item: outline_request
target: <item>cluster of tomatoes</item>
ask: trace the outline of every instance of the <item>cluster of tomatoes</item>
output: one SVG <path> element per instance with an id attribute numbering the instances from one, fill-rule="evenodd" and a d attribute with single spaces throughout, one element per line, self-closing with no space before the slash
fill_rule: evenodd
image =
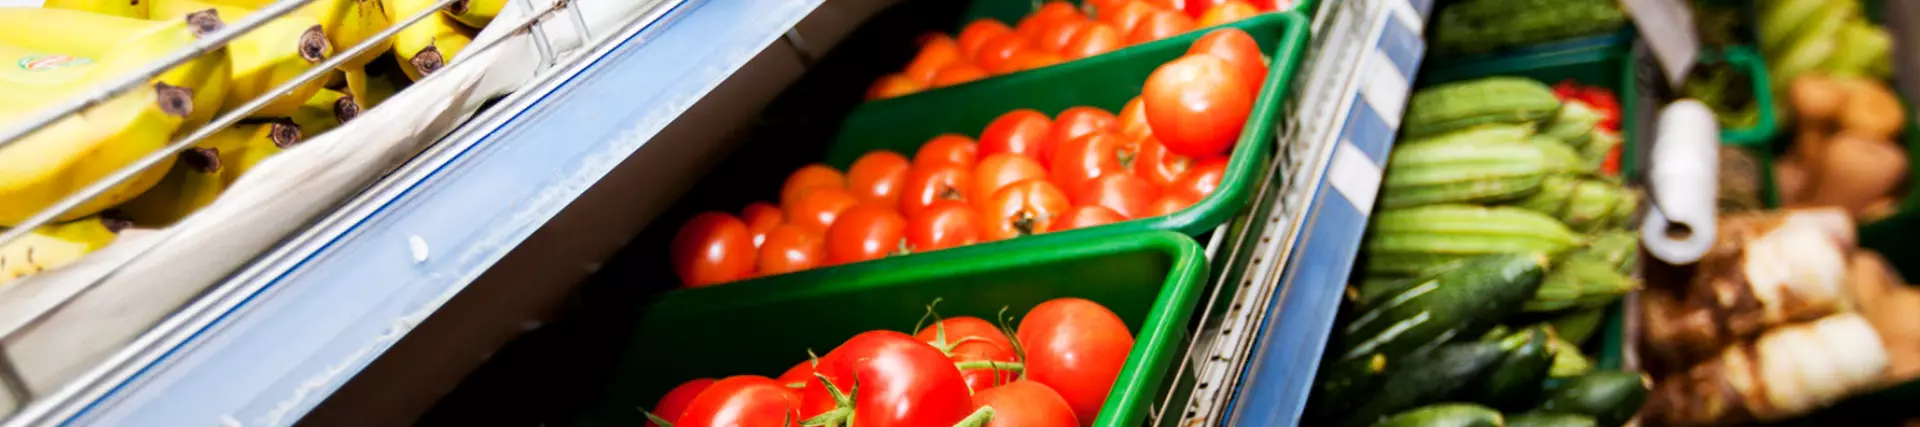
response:
<path id="1" fill-rule="evenodd" d="M 694 287 L 920 252 L 1175 213 L 1209 196 L 1225 177 L 1230 149 L 1237 143 L 1268 65 L 1250 34 L 1227 27 L 1198 38 L 1186 55 L 1162 65 L 1147 78 L 1141 96 L 1129 101 L 1118 115 L 1089 105 L 1069 108 L 1052 117 L 1032 109 L 1011 110 L 995 119 L 975 139 L 959 134 L 943 134 L 925 142 L 911 158 L 888 150 L 874 150 L 857 159 L 844 173 L 822 163 L 804 166 L 786 178 L 778 205 L 762 202 L 749 204 L 738 217 L 724 212 L 705 212 L 689 220 L 677 233 L 669 256 L 685 286 Z"/>
<path id="2" fill-rule="evenodd" d="M 1087 0 L 1085 11 L 1066 1 L 1055 0 L 1046 3 L 1011 27 L 993 18 L 983 18 L 970 23 L 955 37 L 939 34 L 928 35 L 921 40 L 921 50 L 902 71 L 876 80 L 867 93 L 867 99 L 884 99 L 977 80 L 989 76 L 1033 69 L 1096 55 L 1131 45 L 1164 39 L 1196 29 L 1234 22 L 1267 12 L 1282 11 L 1292 8 L 1290 0 Z"/>
<path id="3" fill-rule="evenodd" d="M 662 397 L 649 413 L 656 425 L 682 427 L 834 425 L 845 425 L 856 418 L 861 427 L 938 427 L 959 426 L 1077 427 L 1092 425 L 1120 373 L 1135 340 L 1126 326 L 1113 312 L 1094 302 L 1076 298 L 1062 298 L 1044 302 L 1028 312 L 1015 330 L 1006 330 L 978 317 L 943 318 L 911 335 L 883 329 L 857 334 L 823 356 L 801 362 L 776 378 L 752 375 L 696 379 L 681 384 Z"/>

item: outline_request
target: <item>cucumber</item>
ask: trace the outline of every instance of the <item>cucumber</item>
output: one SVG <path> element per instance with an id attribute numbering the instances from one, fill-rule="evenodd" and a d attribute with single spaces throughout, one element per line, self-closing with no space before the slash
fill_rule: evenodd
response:
<path id="1" fill-rule="evenodd" d="M 1555 115 L 1560 107 L 1560 102 L 1547 85 L 1534 80 L 1516 77 L 1490 77 L 1476 80 L 1444 84 L 1421 90 L 1411 95 L 1401 128 L 1402 140 L 1412 140 L 1488 124 L 1536 124 Z"/>
<path id="2" fill-rule="evenodd" d="M 1556 334 L 1559 339 L 1567 342 L 1576 347 L 1586 342 L 1599 327 L 1607 312 L 1603 307 L 1591 309 L 1573 311 L 1555 316 L 1548 321 L 1554 326 Z"/>
<path id="3" fill-rule="evenodd" d="M 1476 337 L 1520 309 L 1521 305 L 1537 291 L 1548 259 L 1540 253 L 1487 256 L 1470 260 L 1369 305 L 1341 331 L 1341 352 L 1336 362 L 1353 360 L 1377 353 L 1386 355 L 1390 362 L 1406 355 L 1424 352 L 1457 337 Z"/>
<path id="4" fill-rule="evenodd" d="M 1505 424 L 1503 415 L 1496 411 L 1482 406 L 1462 403 L 1442 403 L 1419 408 L 1395 415 L 1374 425 L 1378 427 L 1499 427 Z"/>
<path id="5" fill-rule="evenodd" d="M 1432 41 L 1435 53 L 1446 54 L 1478 53 L 1604 33 L 1627 25 L 1627 15 L 1614 0 L 1466 0 L 1449 4 L 1432 18 L 1435 27 Z"/>
<path id="6" fill-rule="evenodd" d="M 1631 419 L 1648 397 L 1650 382 L 1643 374 L 1612 371 L 1599 371 L 1550 383 L 1545 390 L 1545 399 L 1530 412 L 1574 414 L 1591 416 L 1600 426 L 1619 426 Z"/>
<path id="7" fill-rule="evenodd" d="M 1342 418 L 1360 404 L 1372 398 L 1382 387 L 1386 379 L 1389 366 L 1386 357 L 1380 354 L 1373 354 L 1368 357 L 1323 365 L 1308 403 L 1305 418 L 1312 420 L 1325 420 L 1320 423 L 1329 423 Z"/>
<path id="8" fill-rule="evenodd" d="M 1575 414 L 1550 414 L 1540 413 L 1538 414 L 1524 414 L 1509 416 L 1505 419 L 1506 423 L 1505 427 L 1598 427 L 1597 423 L 1592 417 Z"/>
<path id="9" fill-rule="evenodd" d="M 1568 158 L 1550 161 L 1540 148 L 1529 142 L 1490 139 L 1469 141 L 1427 142 L 1401 145 L 1390 155 L 1381 189 L 1380 207 L 1388 209 L 1448 203 L 1491 203 L 1517 199 L 1538 190 L 1550 167 L 1560 167 L 1554 163 L 1563 160 L 1578 163 L 1578 155 L 1567 149 Z"/>
<path id="10" fill-rule="evenodd" d="M 1552 344 L 1556 349 L 1555 356 L 1548 373 L 1549 378 L 1569 378 L 1581 376 L 1593 372 L 1593 363 L 1586 358 L 1579 347 L 1564 340 L 1555 339 Z"/>
<path id="11" fill-rule="evenodd" d="M 1418 406 L 1444 400 L 1460 392 L 1468 382 L 1483 375 L 1500 362 L 1507 353 L 1506 343 L 1473 341 L 1442 346 L 1428 354 L 1407 358 L 1397 365 L 1389 364 L 1387 377 L 1378 388 L 1365 395 L 1358 406 L 1349 411 L 1332 412 L 1343 419 L 1335 425 L 1356 427 L 1374 424 L 1390 414 Z"/>
<path id="12" fill-rule="evenodd" d="M 1539 252 L 1557 254 L 1585 243 L 1584 237 L 1574 233 L 1558 220 L 1543 213 L 1521 208 L 1446 204 L 1384 210 L 1373 216 L 1364 245 L 1366 252 L 1365 270 L 1368 275 L 1385 277 L 1408 276 L 1444 269 L 1445 264 L 1485 255 Z"/>
<path id="13" fill-rule="evenodd" d="M 1502 344 L 1511 348 L 1503 359 L 1492 371 L 1473 382 L 1466 390 L 1466 400 L 1505 410 L 1524 410 L 1533 404 L 1552 365 L 1557 349 L 1551 345 L 1553 339 L 1548 326 L 1540 325 L 1519 331 L 1502 339 Z"/>

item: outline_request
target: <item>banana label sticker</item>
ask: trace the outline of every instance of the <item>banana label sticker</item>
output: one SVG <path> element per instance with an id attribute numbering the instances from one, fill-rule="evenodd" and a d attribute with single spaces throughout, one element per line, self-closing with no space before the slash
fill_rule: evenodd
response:
<path id="1" fill-rule="evenodd" d="M 43 54 L 39 55 L 31 55 L 20 58 L 16 63 L 21 70 L 36 72 L 53 70 L 66 67 L 92 64 L 93 60 L 89 58 L 58 54 Z"/>

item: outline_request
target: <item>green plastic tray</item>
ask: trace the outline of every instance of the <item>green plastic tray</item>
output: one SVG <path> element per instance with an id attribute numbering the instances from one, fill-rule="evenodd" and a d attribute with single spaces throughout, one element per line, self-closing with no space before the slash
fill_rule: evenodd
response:
<path id="1" fill-rule="evenodd" d="M 1039 303 L 1059 297 L 1083 297 L 1108 307 L 1124 320 L 1137 339 L 1095 426 L 1141 426 L 1164 378 L 1189 339 L 1188 322 L 1208 274 L 1203 250 L 1190 237 L 1162 230 L 1052 245 L 1027 245 L 969 257 L 940 259 L 919 257 L 895 264 L 895 268 L 791 283 L 742 283 L 675 292 L 640 310 L 640 319 L 610 390 L 579 426 L 637 426 L 645 422 L 637 408 L 649 407 L 670 388 L 690 378 L 753 374 L 776 376 L 807 357 L 808 349 L 823 353 L 859 332 L 881 329 L 909 332 L 931 301 L 940 297 L 939 312 L 945 316 L 968 315 L 991 319 L 1005 306 L 1017 317 Z"/>
<path id="2" fill-rule="evenodd" d="M 1011 26 L 1027 15 L 1039 9 L 1045 2 L 1044 0 L 975 0 L 970 5 L 955 28 L 956 32 L 967 24 L 982 18 L 992 18 Z M 1297 11 L 1310 16 L 1319 0 L 1297 0 L 1292 11 Z M 1084 0 L 1067 0 L 1075 4 L 1084 4 Z"/>

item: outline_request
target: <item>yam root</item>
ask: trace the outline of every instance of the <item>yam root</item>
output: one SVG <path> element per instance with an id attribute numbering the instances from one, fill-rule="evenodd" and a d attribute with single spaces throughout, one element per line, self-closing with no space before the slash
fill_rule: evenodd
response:
<path id="1" fill-rule="evenodd" d="M 1894 140 L 1905 127 L 1905 112 L 1897 96 L 1882 83 L 1870 80 L 1851 78 L 1842 80 L 1841 86 L 1846 92 L 1845 98 L 1838 113 L 1838 124 L 1842 131 L 1864 135 L 1872 139 L 1887 141 Z"/>
<path id="2" fill-rule="evenodd" d="M 1801 127 L 1796 130 L 1796 136 L 1790 152 L 1790 156 L 1798 159 L 1800 164 L 1807 173 L 1809 179 L 1806 183 L 1804 188 L 1812 188 L 1824 171 L 1826 153 L 1828 142 L 1831 137 L 1828 133 L 1806 127 Z"/>
<path id="3" fill-rule="evenodd" d="M 1846 94 L 1838 84 L 1830 78 L 1809 73 L 1797 77 L 1792 81 L 1788 90 L 1788 96 L 1800 125 L 1804 128 L 1824 129 L 1835 118 L 1845 101 Z"/>
<path id="4" fill-rule="evenodd" d="M 1856 214 L 1863 211 L 1873 201 L 1887 196 L 1907 177 L 1907 154 L 1890 142 L 1847 131 L 1834 137 L 1827 145 L 1820 176 L 1805 197 L 1806 204 L 1817 206 L 1837 206 Z"/>
<path id="5" fill-rule="evenodd" d="M 1775 185 L 1781 204 L 1791 206 L 1799 204 L 1805 195 L 1806 186 L 1810 178 L 1808 172 L 1797 157 L 1787 156 L 1776 160 L 1773 166 L 1773 177 Z"/>
<path id="6" fill-rule="evenodd" d="M 1640 414 L 1642 421 L 1665 425 L 1710 425 L 1776 421 L 1802 414 L 1881 384 L 1888 362 L 1887 352 L 1871 325 L 1862 317 L 1852 314 L 1837 314 L 1810 322 L 1776 328 L 1752 342 L 1727 347 L 1711 359 L 1660 379 Z"/>
<path id="7" fill-rule="evenodd" d="M 1877 331 L 1888 352 L 1890 361 L 1887 375 L 1890 381 L 1902 381 L 1920 376 L 1920 318 L 1913 315 L 1920 312 L 1920 290 L 1907 285 L 1883 258 L 1870 251 L 1862 250 L 1851 256 L 1849 268 L 1849 289 L 1858 311 Z"/>
<path id="8" fill-rule="evenodd" d="M 1820 318 L 1846 309 L 1846 256 L 1854 244 L 1851 221 L 1841 212 L 1830 210 L 1811 210 L 1772 214 L 1729 215 L 1719 222 L 1717 243 L 1697 265 L 1696 275 L 1681 289 L 1649 289 L 1642 294 L 1643 340 L 1649 356 L 1668 366 L 1684 366 L 1732 343 L 1757 335 L 1779 325 Z"/>

